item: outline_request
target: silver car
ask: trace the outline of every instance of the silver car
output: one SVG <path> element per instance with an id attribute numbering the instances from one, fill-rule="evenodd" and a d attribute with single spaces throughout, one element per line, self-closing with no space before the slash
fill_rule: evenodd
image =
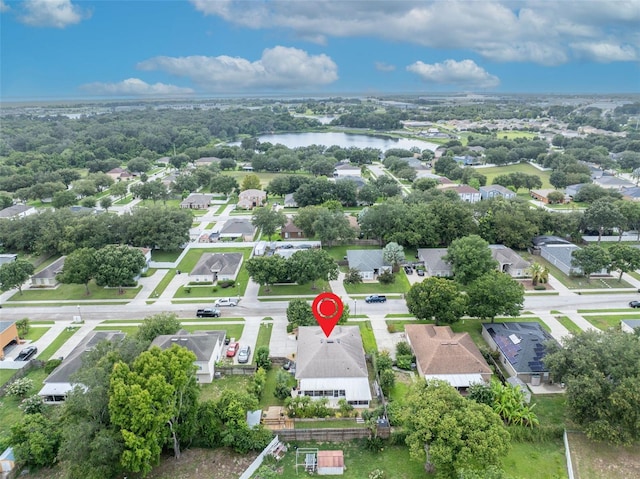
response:
<path id="1" fill-rule="evenodd" d="M 250 358 L 251 350 L 250 346 L 243 346 L 240 350 L 237 357 L 238 363 L 248 363 Z"/>

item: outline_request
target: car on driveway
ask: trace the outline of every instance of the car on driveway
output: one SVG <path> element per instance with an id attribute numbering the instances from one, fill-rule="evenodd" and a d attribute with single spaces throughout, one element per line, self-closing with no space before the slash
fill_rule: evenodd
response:
<path id="1" fill-rule="evenodd" d="M 640 301 L 632 301 L 628 303 L 631 308 L 640 308 Z"/>
<path id="2" fill-rule="evenodd" d="M 413 272 L 413 270 L 411 266 L 404 266 L 404 270 L 406 274 L 412 274 Z"/>
<path id="3" fill-rule="evenodd" d="M 416 271 L 418 276 L 425 276 L 425 271 L 422 269 L 417 269 Z"/>
<path id="4" fill-rule="evenodd" d="M 231 298 L 220 298 L 215 301 L 214 306 L 218 307 L 222 307 L 227 306 L 233 307 L 237 306 L 238 302 L 238 300 Z"/>
<path id="5" fill-rule="evenodd" d="M 238 350 L 240 346 L 238 342 L 234 342 L 230 343 L 227 349 L 226 356 L 229 357 L 234 357 L 238 351 Z"/>
<path id="6" fill-rule="evenodd" d="M 14 359 L 17 361 L 26 361 L 28 360 L 36 354 L 38 350 L 37 347 L 33 346 L 29 346 L 25 348 L 17 355 L 18 356 Z"/>
<path id="7" fill-rule="evenodd" d="M 237 358 L 238 363 L 248 363 L 250 358 L 251 350 L 250 346 L 245 346 L 240 349 L 240 350 L 238 354 L 238 360 Z"/>

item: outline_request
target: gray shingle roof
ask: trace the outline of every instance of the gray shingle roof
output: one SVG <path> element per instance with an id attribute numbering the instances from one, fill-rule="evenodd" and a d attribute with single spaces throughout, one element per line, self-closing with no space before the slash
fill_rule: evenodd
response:
<path id="1" fill-rule="evenodd" d="M 16 204 L 0 210 L 0 218 L 10 218 L 16 216 L 29 210 L 34 207 L 28 205 L 22 204 Z"/>
<path id="2" fill-rule="evenodd" d="M 191 275 L 206 275 L 215 273 L 223 275 L 234 275 L 237 271 L 239 266 L 243 258 L 243 253 L 204 253 L 190 274 Z"/>
<path id="3" fill-rule="evenodd" d="M 121 341 L 126 335 L 119 331 L 94 331 L 88 335 L 64 358 L 62 362 L 44 381 L 44 383 L 71 383 L 71 376 L 81 368 L 82 364 L 82 355 L 87 351 L 91 350 L 100 342 L 104 340 L 113 341 Z"/>
<path id="4" fill-rule="evenodd" d="M 254 227 L 249 220 L 236 218 L 232 218 L 226 221 L 220 232 L 222 234 L 237 234 L 239 235 L 252 234 L 256 231 Z"/>
<path id="5" fill-rule="evenodd" d="M 451 264 L 443 260 L 443 258 L 447 253 L 447 248 L 425 248 L 423 249 L 418 249 L 419 258 L 424 261 L 427 271 L 430 276 L 434 276 L 436 272 L 447 272 L 450 276 L 452 273 L 452 268 Z"/>
<path id="6" fill-rule="evenodd" d="M 392 266 L 383 260 L 383 249 L 379 250 L 347 250 L 347 259 L 349 264 L 349 268 L 353 268 L 361 272 L 378 270 L 385 266 Z"/>
<path id="7" fill-rule="evenodd" d="M 336 326 L 328 339 L 319 327 L 300 327 L 298 331 L 297 362 L 295 379 L 324 378 L 368 377 L 368 374 L 362 340 L 358 326 Z"/>
<path id="8" fill-rule="evenodd" d="M 217 345 L 223 343 L 226 335 L 226 331 L 197 331 L 191 334 L 184 330 L 180 330 L 176 335 L 164 335 L 156 337 L 151 344 L 151 346 L 157 346 L 163 349 L 168 349 L 175 344 L 186 348 L 193 352 L 196 356 L 196 361 L 209 361 L 214 352 Z"/>
<path id="9" fill-rule="evenodd" d="M 64 263 L 67 256 L 63 256 L 58 259 L 45 268 L 39 272 L 34 274 L 31 278 L 55 278 L 55 276 L 63 270 Z"/>

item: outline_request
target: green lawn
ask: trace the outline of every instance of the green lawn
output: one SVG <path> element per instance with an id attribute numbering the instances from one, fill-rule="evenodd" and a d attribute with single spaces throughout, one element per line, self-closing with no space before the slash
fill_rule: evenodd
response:
<path id="1" fill-rule="evenodd" d="M 477 171 L 487 177 L 487 185 L 491 185 L 495 177 L 501 175 L 513 172 L 520 172 L 539 176 L 543 184 L 542 188 L 553 188 L 549 181 L 551 171 L 541 171 L 527 163 L 518 163 L 512 165 L 496 167 L 480 168 Z M 520 191 L 524 191 L 522 188 Z"/>
<path id="2" fill-rule="evenodd" d="M 262 346 L 269 346 L 271 336 L 273 328 L 273 323 L 268 323 L 264 324 L 260 324 L 258 336 L 255 347 L 257 349 Z"/>
<path id="3" fill-rule="evenodd" d="M 533 395 L 531 403 L 535 405 L 534 411 L 538 417 L 542 426 L 559 425 L 566 423 L 565 408 L 566 398 L 564 394 L 551 394 L 549 395 Z"/>
<path id="4" fill-rule="evenodd" d="M 246 391 L 251 381 L 252 377 L 251 375 L 228 375 L 218 379 L 214 379 L 212 383 L 206 384 L 200 384 L 201 393 L 199 398 L 200 402 L 208 400 L 217 400 L 225 390 L 229 389 L 242 392 Z"/>
<path id="5" fill-rule="evenodd" d="M 0 386 L 5 384 L 15 373 L 18 370 L 8 369 L 0 369 Z"/>
<path id="6" fill-rule="evenodd" d="M 621 319 L 640 319 L 640 315 L 587 315 L 583 317 L 594 326 L 601 330 L 606 330 L 610 328 L 619 328 Z"/>
<path id="7" fill-rule="evenodd" d="M 5 439 L 9 435 L 11 426 L 19 421 L 23 413 L 18 407 L 22 399 L 11 396 L 5 396 L 0 398 L 0 402 L 2 405 L 0 408 L 0 438 Z M 42 387 L 43 381 L 47 375 L 43 368 L 37 369 L 33 368 L 25 376 L 33 381 L 33 386 L 29 395 L 36 394 Z M 12 375 L 16 371 L 11 371 Z M 5 374 L 1 370 L 0 373 Z M 1 376 L 4 380 L 4 376 Z"/>
<path id="8" fill-rule="evenodd" d="M 536 261 L 548 268 L 550 274 L 553 276 L 565 286 L 571 289 L 602 289 L 604 290 L 612 288 L 631 288 L 632 286 L 624 280 L 622 282 L 618 282 L 617 278 L 592 278 L 588 283 L 586 277 L 580 277 L 568 276 L 548 261 L 540 256 L 536 256 Z"/>
<path id="9" fill-rule="evenodd" d="M 22 339 L 33 341 L 35 341 L 41 338 L 50 328 L 51 327 L 33 327 L 33 325 L 30 326 L 28 334 L 24 337 Z"/>
<path id="10" fill-rule="evenodd" d="M 85 286 L 80 284 L 60 284 L 56 289 L 34 289 L 24 290 L 22 295 L 18 292 L 11 297 L 8 301 L 45 301 L 78 300 L 121 299 L 134 299 L 142 287 L 128 288 L 124 289 L 122 294 L 119 294 L 118 288 L 105 288 L 97 286 L 93 280 L 89 284 L 90 295 L 86 294 Z"/>
<path id="11" fill-rule="evenodd" d="M 408 313 L 391 313 L 386 315 L 385 314 L 385 318 L 414 318 L 414 316 L 412 314 Z"/>
<path id="12" fill-rule="evenodd" d="M 44 361 L 49 360 L 72 335 L 79 329 L 74 327 L 63 330 L 51 344 L 47 348 L 37 355 L 37 359 Z"/>
<path id="13" fill-rule="evenodd" d="M 152 261 L 159 262 L 175 262 L 183 251 L 183 250 L 179 249 L 175 250 L 155 250 L 155 249 L 151 251 Z"/>
<path id="14" fill-rule="evenodd" d="M 410 285 L 405 273 L 401 270 L 395 274 L 395 281 L 390 284 L 382 284 L 378 282 L 365 282 L 357 284 L 345 284 L 346 291 L 350 294 L 375 294 L 398 293 L 405 293 L 409 291 Z"/>
<path id="15" fill-rule="evenodd" d="M 331 291 L 330 285 L 327 281 L 319 280 L 315 282 L 315 289 L 312 288 L 312 284 L 310 283 L 300 285 L 298 284 L 285 284 L 271 285 L 268 292 L 265 286 L 260 286 L 258 296 L 287 296 L 310 295 L 316 295 L 326 291 Z"/>
<path id="16" fill-rule="evenodd" d="M 237 324 L 204 325 L 183 325 L 182 328 L 190 332 L 200 331 L 217 330 L 221 330 L 226 331 L 226 336 L 230 338 L 234 338 L 239 339 L 245 326 L 242 322 Z"/>
<path id="17" fill-rule="evenodd" d="M 373 351 L 378 351 L 378 347 L 372 328 L 370 321 L 360 321 L 356 324 L 358 324 L 363 342 L 363 346 L 366 353 L 369 353 Z"/>
<path id="18" fill-rule="evenodd" d="M 259 402 L 259 408 L 266 409 L 270 406 L 282 406 L 285 401 L 277 399 L 274 395 L 276 384 L 277 371 L 281 368 L 274 366 L 267 373 L 267 378 L 262 396 Z M 289 375 L 289 384 L 292 388 L 296 385 L 296 381 L 293 375 Z"/>
<path id="19" fill-rule="evenodd" d="M 341 477 L 345 479 L 366 479 L 373 470 L 380 469 L 386 473 L 385 478 L 396 479 L 415 479 L 421 477 L 427 477 L 424 472 L 424 465 L 421 461 L 417 461 L 410 458 L 408 448 L 404 446 L 385 445 L 383 452 L 372 452 L 363 447 L 362 443 L 357 441 L 345 443 L 297 443 L 297 446 L 305 448 L 309 447 L 332 450 L 338 449 L 344 451 L 345 471 Z M 292 447 L 278 465 L 283 471 L 277 475 L 283 479 L 297 479 L 308 476 L 300 470 L 296 473 L 295 466 L 296 454 Z"/>
<path id="20" fill-rule="evenodd" d="M 160 296 L 176 275 L 176 269 L 170 269 L 159 283 L 151 294 L 150 298 L 156 298 Z"/>
<path id="21" fill-rule="evenodd" d="M 549 478 L 560 479 L 567 478 L 566 465 L 562 440 L 556 441 L 552 441 L 532 443 L 524 442 L 512 442 L 510 451 L 506 457 L 502 461 L 503 469 L 508 472 L 509 477 L 513 479 L 545 479 Z"/>
<path id="22" fill-rule="evenodd" d="M 571 319 L 566 316 L 556 316 L 556 319 L 570 332 L 575 335 L 580 333 L 581 332 L 582 332 L 581 328 L 574 323 Z"/>

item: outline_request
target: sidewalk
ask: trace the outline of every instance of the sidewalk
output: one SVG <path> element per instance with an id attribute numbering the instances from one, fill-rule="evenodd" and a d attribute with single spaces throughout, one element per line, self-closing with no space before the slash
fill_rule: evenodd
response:
<path id="1" fill-rule="evenodd" d="M 563 344 L 564 338 L 571 335 L 570 331 L 566 328 L 556 319 L 554 315 L 546 311 L 534 311 L 533 313 L 550 328 L 550 334 L 559 344 Z"/>
<path id="2" fill-rule="evenodd" d="M 132 305 L 141 305 L 146 304 L 146 299 L 152 299 L 151 295 L 155 289 L 165 276 L 169 270 L 164 269 L 156 270 L 154 274 L 148 277 L 143 277 L 138 280 L 138 284 L 142 285 L 142 289 L 140 291 L 136 296 L 129 304 Z"/>
<path id="3" fill-rule="evenodd" d="M 75 334 L 70 338 L 53 354 L 52 354 L 51 358 L 60 358 L 58 357 L 66 358 L 68 354 L 70 354 L 76 346 L 82 342 L 85 338 L 99 323 L 92 321 L 84 324 L 77 330 Z M 64 326 L 71 325 L 68 324 Z"/>

